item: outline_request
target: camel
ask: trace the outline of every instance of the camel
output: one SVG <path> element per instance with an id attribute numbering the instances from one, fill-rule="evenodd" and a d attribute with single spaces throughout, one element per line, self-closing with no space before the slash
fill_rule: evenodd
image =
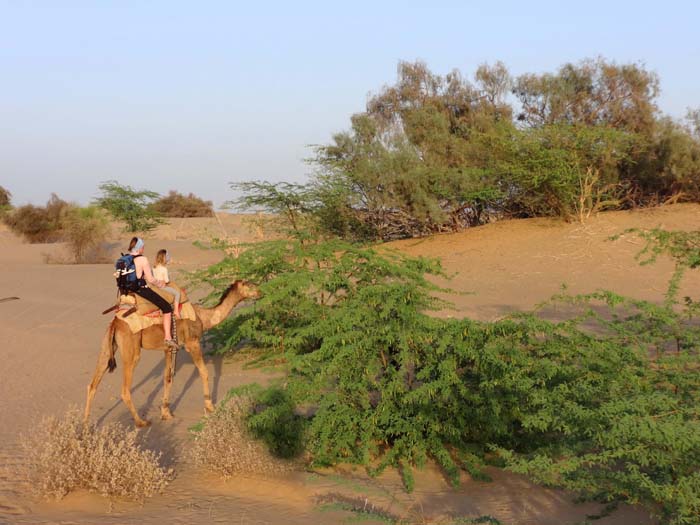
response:
<path id="1" fill-rule="evenodd" d="M 89 419 L 90 407 L 98 386 L 106 371 L 113 372 L 116 367 L 115 353 L 119 349 L 123 366 L 123 374 L 121 397 L 131 413 L 137 427 L 147 427 L 151 422 L 140 418 L 131 399 L 131 387 L 134 369 L 139 360 L 142 349 L 163 351 L 165 356 L 164 389 L 161 410 L 161 419 L 167 420 L 173 417 L 169 407 L 169 397 L 173 379 L 172 366 L 173 354 L 165 345 L 162 325 L 155 325 L 136 333 L 132 333 L 126 322 L 115 317 L 110 323 L 101 343 L 101 349 L 93 378 L 87 389 L 87 398 L 84 416 L 85 421 Z M 204 332 L 217 325 L 227 317 L 235 305 L 245 299 L 258 297 L 257 287 L 238 279 L 224 292 L 217 306 L 213 308 L 205 308 L 194 304 L 197 321 L 181 320 L 177 323 L 177 339 L 184 344 L 198 370 L 203 387 L 205 410 L 211 413 L 214 409 L 209 388 L 208 373 L 203 360 L 200 340 Z"/>

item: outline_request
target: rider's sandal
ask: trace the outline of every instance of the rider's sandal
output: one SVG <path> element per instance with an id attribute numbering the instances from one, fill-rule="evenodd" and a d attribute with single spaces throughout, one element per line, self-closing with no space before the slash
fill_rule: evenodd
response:
<path id="1" fill-rule="evenodd" d="M 171 349 L 176 350 L 180 347 L 179 346 L 174 340 L 170 339 L 166 339 L 165 342 L 166 347 L 170 348 Z"/>

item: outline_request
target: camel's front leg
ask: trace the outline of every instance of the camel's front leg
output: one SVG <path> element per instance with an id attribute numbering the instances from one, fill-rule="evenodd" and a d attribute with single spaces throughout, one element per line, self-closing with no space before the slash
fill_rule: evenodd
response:
<path id="1" fill-rule="evenodd" d="M 165 353 L 164 382 L 163 397 L 161 409 L 161 418 L 164 420 L 172 419 L 173 416 L 169 408 L 169 398 L 173 380 L 171 368 L 172 364 L 172 351 L 166 348 Z"/>
<path id="2" fill-rule="evenodd" d="M 121 395 L 122 399 L 130 411 L 137 427 L 145 427 L 151 425 L 150 421 L 142 419 L 138 414 L 131 398 L 131 394 L 130 390 L 132 382 L 134 369 L 140 357 L 140 349 L 137 351 L 125 351 L 122 345 L 122 360 L 124 368 Z"/>
<path id="3" fill-rule="evenodd" d="M 204 398 L 205 410 L 208 412 L 214 412 L 214 406 L 211 399 L 208 380 L 208 372 L 203 359 L 200 342 L 199 340 L 186 341 L 186 346 L 192 358 L 194 363 L 198 370 L 202 383 Z"/>

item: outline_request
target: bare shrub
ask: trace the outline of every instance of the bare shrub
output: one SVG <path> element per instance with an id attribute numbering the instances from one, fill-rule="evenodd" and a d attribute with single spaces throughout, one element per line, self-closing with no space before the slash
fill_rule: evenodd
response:
<path id="1" fill-rule="evenodd" d="M 27 461 L 26 477 L 34 492 L 41 497 L 60 499 L 75 489 L 85 489 L 106 496 L 116 496 L 140 501 L 162 491 L 173 476 L 172 468 L 167 470 L 159 466 L 160 455 L 150 450 L 142 449 L 138 442 L 136 429 L 130 431 L 117 424 L 109 424 L 98 427 L 91 423 L 84 423 L 78 411 L 74 409 L 69 411 L 63 418 L 50 417 L 43 420 L 35 431 L 22 439 Z"/>
<path id="2" fill-rule="evenodd" d="M 195 464 L 215 471 L 225 477 L 230 477 L 236 474 L 273 474 L 291 470 L 295 463 L 282 460 L 271 455 L 263 443 L 255 440 L 249 433 L 246 427 L 245 416 L 251 412 L 252 400 L 246 396 L 237 396 L 225 403 L 221 403 L 215 412 L 206 418 L 202 429 L 196 433 L 191 451 L 191 456 Z"/>
<path id="3" fill-rule="evenodd" d="M 584 175 L 579 176 L 579 191 L 574 203 L 575 214 L 580 223 L 584 223 L 591 215 L 595 215 L 606 209 L 619 207 L 621 203 L 621 199 L 617 198 L 620 192 L 620 184 L 602 184 L 601 179 L 600 170 L 589 167 Z"/>
<path id="4" fill-rule="evenodd" d="M 12 209 L 11 200 L 12 195 L 10 191 L 0 185 L 0 220 L 2 220 L 6 214 Z"/>
<path id="5" fill-rule="evenodd" d="M 197 217 L 210 217 L 214 216 L 212 201 L 205 201 L 191 193 L 186 196 L 176 191 L 171 190 L 168 195 L 160 198 L 151 205 L 152 209 L 162 216 L 174 218 Z"/>
<path id="6" fill-rule="evenodd" d="M 11 197 L 12 195 L 10 191 L 5 188 L 1 186 L 0 187 L 0 209 L 1 207 L 10 206 L 11 204 Z"/>
<path id="7" fill-rule="evenodd" d="M 102 209 L 92 206 L 83 208 L 73 207 L 66 209 L 61 222 L 63 227 L 65 239 L 68 243 L 69 249 L 76 263 L 87 263 L 102 262 L 104 255 L 99 249 L 104 242 L 110 227 L 108 217 Z"/>
<path id="8" fill-rule="evenodd" d="M 61 220 L 62 214 L 71 205 L 59 198 L 56 194 L 52 194 L 50 199 L 44 207 L 25 205 L 8 212 L 2 219 L 13 232 L 22 236 L 30 243 L 47 243 L 60 241 L 63 234 Z"/>

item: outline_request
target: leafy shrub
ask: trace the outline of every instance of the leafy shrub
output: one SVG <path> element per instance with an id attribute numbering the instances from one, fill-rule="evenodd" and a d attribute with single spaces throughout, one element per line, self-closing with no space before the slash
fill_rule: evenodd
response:
<path id="1" fill-rule="evenodd" d="M 22 444 L 27 458 L 27 478 L 33 491 L 43 497 L 59 499 L 77 489 L 85 489 L 106 496 L 117 496 L 140 501 L 162 491 L 173 476 L 172 470 L 167 470 L 159 466 L 159 457 L 156 453 L 139 447 L 136 430 L 128 431 L 119 425 L 111 424 L 98 427 L 91 423 L 84 424 L 78 410 L 71 410 L 62 418 L 51 417 L 43 420 L 35 431 L 25 437 Z"/>
<path id="2" fill-rule="evenodd" d="M 286 393 L 296 407 L 311 407 L 303 434 L 305 446 L 314 464 L 358 463 L 377 473 L 389 466 L 399 468 L 409 491 L 413 485 L 411 469 L 433 459 L 456 484 L 461 470 L 473 471 L 475 461 L 491 461 L 495 452 L 509 467 L 544 482 L 567 487 L 590 497 L 644 503 L 659 511 L 668 523 L 691 523 L 700 511 L 698 466 L 700 462 L 700 369 L 698 358 L 700 327 L 690 305 L 680 311 L 603 292 L 563 300 L 579 306 L 580 314 L 566 322 L 548 322 L 528 313 L 491 323 L 429 317 L 426 312 L 440 304 L 430 295 L 435 289 L 423 274 L 440 272 L 436 262 L 338 242 L 277 241 L 251 246 L 236 259 L 228 258 L 197 276 L 221 290 L 233 275 L 258 281 L 262 295 L 255 307 L 226 322 L 216 334 L 227 349 L 245 338 L 264 349 L 262 358 L 287 361 Z M 287 406 L 281 393 L 268 391 L 282 402 L 265 404 L 261 393 L 255 398 L 264 411 L 249 417 L 251 422 L 270 411 L 270 422 L 277 417 L 275 406 Z M 583 329 L 593 322 L 599 330 Z"/>
<path id="3" fill-rule="evenodd" d="M 99 185 L 102 195 L 94 201 L 95 205 L 105 209 L 115 218 L 126 222 L 126 231 L 131 232 L 148 231 L 163 223 L 162 219 L 150 205 L 159 197 L 158 193 L 146 190 L 136 190 L 127 185 L 121 185 L 115 181 L 107 181 Z"/>
<path id="4" fill-rule="evenodd" d="M 56 194 L 53 194 L 44 207 L 25 205 L 15 209 L 4 215 L 3 220 L 13 232 L 24 237 L 30 243 L 58 242 L 63 237 L 62 224 L 62 215 L 71 205 L 59 198 Z"/>
<path id="5" fill-rule="evenodd" d="M 256 398 L 259 409 L 247 419 L 248 428 L 254 437 L 263 441 L 274 456 L 286 459 L 290 459 L 299 455 L 303 449 L 303 442 L 304 422 L 303 418 L 295 413 L 295 405 L 286 390 L 278 388 L 270 388 L 261 392 Z"/>
<path id="6" fill-rule="evenodd" d="M 239 474 L 284 472 L 290 468 L 290 464 L 270 455 L 265 446 L 252 438 L 247 428 L 245 417 L 252 412 L 252 403 L 250 397 L 246 395 L 230 396 L 226 402 L 220 403 L 214 413 L 206 417 L 205 422 L 201 429 L 195 432 L 191 455 L 196 465 L 211 469 L 226 477 Z"/>
<path id="7" fill-rule="evenodd" d="M 205 201 L 192 193 L 184 195 L 176 191 L 170 191 L 167 196 L 160 197 L 159 199 L 152 203 L 150 207 L 158 214 L 164 217 L 212 217 L 214 214 L 211 201 Z"/>
<path id="8" fill-rule="evenodd" d="M 96 207 L 69 207 L 65 212 L 61 220 L 65 239 L 68 243 L 72 255 L 76 263 L 89 263 L 101 260 L 97 252 L 104 241 L 109 229 L 109 221 L 103 210 Z"/>

